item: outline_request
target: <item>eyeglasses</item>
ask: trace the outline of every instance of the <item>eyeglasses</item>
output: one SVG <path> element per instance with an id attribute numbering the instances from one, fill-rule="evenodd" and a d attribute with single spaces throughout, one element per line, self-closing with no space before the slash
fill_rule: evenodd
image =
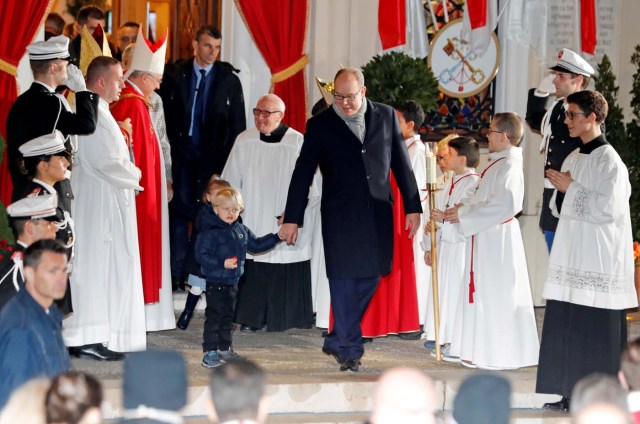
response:
<path id="1" fill-rule="evenodd" d="M 283 113 L 280 111 L 270 111 L 258 109 L 259 108 L 254 108 L 253 110 L 253 114 L 256 118 L 257 117 L 259 116 L 263 118 L 267 118 L 269 117 L 273 114 L 278 113 Z"/>
<path id="2" fill-rule="evenodd" d="M 569 119 L 569 120 L 573 120 L 575 116 L 576 115 L 587 115 L 587 113 L 583 112 L 577 112 L 569 111 L 565 111 L 565 117 Z"/>
<path id="3" fill-rule="evenodd" d="M 494 133 L 503 134 L 509 139 L 510 139 L 509 135 L 505 132 L 504 131 L 500 131 L 489 129 L 489 133 Z"/>
<path id="4" fill-rule="evenodd" d="M 147 73 L 143 74 L 151 78 L 159 85 L 162 83 L 162 78 L 158 78 L 153 75 L 149 73 Z"/>
<path id="5" fill-rule="evenodd" d="M 334 99 L 339 102 L 345 101 L 345 99 L 348 103 L 352 103 L 356 101 L 360 93 L 359 91 L 356 93 L 348 95 L 344 95 L 336 93 L 333 94 Z"/>

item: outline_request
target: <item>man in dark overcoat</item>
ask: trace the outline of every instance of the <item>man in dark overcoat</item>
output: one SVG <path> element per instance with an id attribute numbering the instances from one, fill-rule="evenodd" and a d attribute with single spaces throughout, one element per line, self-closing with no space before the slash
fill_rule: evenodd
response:
<path id="1" fill-rule="evenodd" d="M 408 236 L 412 237 L 419 230 L 421 207 L 419 194 L 404 141 L 394 109 L 389 106 L 367 100 L 363 74 L 358 68 L 343 68 L 335 75 L 334 105 L 308 121 L 305 139 L 290 184 L 281 235 L 291 244 L 296 240 L 298 227 L 303 225 L 303 217 L 310 185 L 318 165 L 323 175 L 323 187 L 321 204 L 322 230 L 334 325 L 330 334 L 325 338 L 323 351 L 337 359 L 342 371 L 357 371 L 363 352 L 360 321 L 382 275 L 390 273 L 393 253 L 393 197 L 390 184 L 390 169 L 396 178 L 404 203 Z"/>

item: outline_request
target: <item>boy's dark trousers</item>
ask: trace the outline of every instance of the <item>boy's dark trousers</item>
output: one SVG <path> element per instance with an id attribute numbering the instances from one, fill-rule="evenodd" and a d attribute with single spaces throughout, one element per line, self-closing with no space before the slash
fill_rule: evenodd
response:
<path id="1" fill-rule="evenodd" d="M 231 347 L 232 343 L 231 333 L 232 329 L 238 288 L 237 285 L 230 285 L 218 284 L 207 282 L 206 287 L 206 302 L 204 330 L 203 339 L 203 351 L 205 352 L 218 350 L 225 351 Z"/>

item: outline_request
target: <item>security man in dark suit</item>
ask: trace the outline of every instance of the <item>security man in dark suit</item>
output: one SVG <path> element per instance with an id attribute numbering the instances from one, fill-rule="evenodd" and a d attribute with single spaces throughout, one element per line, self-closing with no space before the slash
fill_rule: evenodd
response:
<path id="1" fill-rule="evenodd" d="M 565 48 L 558 53 L 558 61 L 556 65 L 550 68 L 554 73 L 543 80 L 539 88 L 530 90 L 527 104 L 526 121 L 532 130 L 542 135 L 541 154 L 545 155 L 545 170 L 550 168 L 559 171 L 566 157 L 582 144 L 579 137 L 570 137 L 567 125 L 565 123 L 565 98 L 569 95 L 585 89 L 594 73 L 594 68 L 575 52 Z M 558 221 L 550 212 L 549 203 L 555 188 L 545 177 L 544 185 L 543 202 L 539 224 L 545 237 L 550 252 Z M 550 108 L 546 109 L 548 95 L 550 91 L 555 91 L 556 100 Z"/>
<path id="2" fill-rule="evenodd" d="M 390 170 L 392 170 L 401 192 L 407 217 L 407 236 L 412 238 L 419 228 L 421 207 L 419 194 L 406 147 L 394 109 L 386 105 L 365 100 L 364 74 L 357 68 L 343 68 L 335 76 L 334 106 L 308 120 L 305 139 L 291 179 L 281 234 L 289 244 L 296 242 L 298 226 L 303 226 L 303 218 L 310 185 L 318 164 L 323 176 L 323 188 L 321 204 L 322 230 L 334 325 L 331 333 L 325 338 L 323 351 L 336 359 L 342 371 L 357 371 L 364 352 L 361 334 L 360 321 L 382 275 L 390 273 L 393 253 L 393 197 L 390 184 Z"/>
<path id="3" fill-rule="evenodd" d="M 17 238 L 16 243 L 11 254 L 7 254 L 0 262 L 0 309 L 16 294 L 24 288 L 23 255 L 25 249 L 33 243 L 42 239 L 54 239 L 59 228 L 55 225 L 58 196 L 54 194 L 34 197 L 28 197 L 17 201 L 8 206 L 7 211 Z"/>
<path id="4" fill-rule="evenodd" d="M 12 106 L 7 119 L 7 149 L 8 165 L 13 185 L 12 201 L 19 199 L 29 181 L 24 172 L 19 147 L 25 143 L 40 136 L 53 133 L 57 128 L 66 138 L 66 146 L 69 151 L 73 150 L 74 135 L 94 133 L 96 127 L 99 95 L 86 90 L 84 79 L 79 69 L 72 65 L 68 65 L 68 49 L 69 39 L 64 36 L 55 36 L 46 41 L 35 42 L 28 46 L 30 65 L 34 75 L 34 82 L 26 92 L 19 96 Z M 54 187 L 70 211 L 70 203 L 73 196 L 69 180 L 67 177 Z M 65 84 L 75 92 L 76 112 L 72 112 L 66 100 L 55 92 L 56 87 Z"/>
<path id="5" fill-rule="evenodd" d="M 196 33 L 193 43 L 195 57 L 168 68 L 163 78 L 160 93 L 164 103 L 167 132 L 171 146 L 174 197 L 170 204 L 171 266 L 174 283 L 182 283 L 185 272 L 183 267 L 189 243 L 189 224 L 193 222 L 198 208 L 198 201 L 212 174 L 221 174 L 237 135 L 246 129 L 245 108 L 242 87 L 233 67 L 228 63 L 217 61 L 222 41 L 220 31 L 210 26 L 202 26 Z"/>

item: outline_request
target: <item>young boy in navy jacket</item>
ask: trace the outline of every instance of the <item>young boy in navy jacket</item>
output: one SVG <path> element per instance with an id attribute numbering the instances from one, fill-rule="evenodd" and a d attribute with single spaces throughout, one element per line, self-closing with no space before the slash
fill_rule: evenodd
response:
<path id="1" fill-rule="evenodd" d="M 218 191 L 212 201 L 212 205 L 204 205 L 201 214 L 201 225 L 195 248 L 196 259 L 206 280 L 206 301 L 203 350 L 205 354 L 202 361 L 202 367 L 213 368 L 220 365 L 227 360 L 238 356 L 232 349 L 231 334 L 239 279 L 244 271 L 244 266 L 247 250 L 253 254 L 262 253 L 275 247 L 281 240 L 278 234 L 269 234 L 258 238 L 244 225 L 238 221 L 239 214 L 244 210 L 244 204 L 240 193 L 232 188 L 226 188 Z"/>

